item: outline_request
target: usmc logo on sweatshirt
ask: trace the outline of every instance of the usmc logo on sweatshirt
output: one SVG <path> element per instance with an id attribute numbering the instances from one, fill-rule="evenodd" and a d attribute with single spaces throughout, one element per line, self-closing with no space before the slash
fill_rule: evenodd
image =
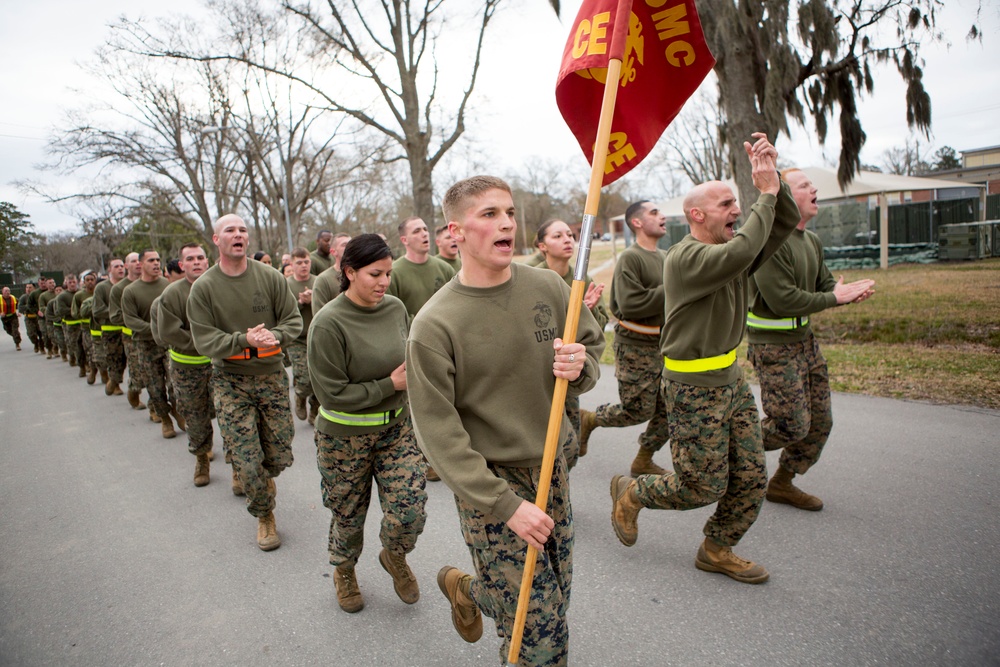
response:
<path id="1" fill-rule="evenodd" d="M 255 313 L 262 313 L 268 311 L 269 309 L 268 303 L 263 294 L 259 292 L 255 292 L 252 297 L 252 311 Z"/>
<path id="2" fill-rule="evenodd" d="M 537 343 L 554 340 L 558 335 L 557 327 L 550 327 L 553 314 L 551 306 L 542 302 L 536 302 L 536 304 L 532 309 L 535 314 L 533 320 L 537 329 L 534 333 Z"/>

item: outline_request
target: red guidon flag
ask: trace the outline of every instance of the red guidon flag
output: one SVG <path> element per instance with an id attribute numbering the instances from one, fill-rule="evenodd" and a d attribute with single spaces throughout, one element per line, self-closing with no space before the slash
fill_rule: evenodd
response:
<path id="1" fill-rule="evenodd" d="M 592 164 L 608 63 L 611 58 L 619 58 L 622 62 L 603 185 L 610 184 L 637 166 L 653 148 L 663 132 L 714 66 L 715 60 L 706 44 L 694 0 L 584 0 L 573 26 L 565 48 L 556 88 L 556 98 L 559 109 L 588 159 Z"/>

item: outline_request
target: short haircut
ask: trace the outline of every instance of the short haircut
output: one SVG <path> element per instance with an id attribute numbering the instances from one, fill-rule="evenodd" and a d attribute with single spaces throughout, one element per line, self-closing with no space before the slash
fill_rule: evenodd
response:
<path id="1" fill-rule="evenodd" d="M 498 189 L 512 195 L 512 191 L 509 185 L 503 180 L 497 177 L 485 175 L 478 175 L 458 182 L 451 186 L 446 193 L 442 204 L 442 208 L 446 222 L 455 221 L 464 213 L 468 206 L 468 200 L 490 190 Z"/>
<path id="2" fill-rule="evenodd" d="M 794 172 L 798 172 L 803 171 L 797 167 L 790 167 L 792 168 L 787 168 L 780 171 L 779 174 L 782 180 L 786 180 L 788 174 Z"/>
<path id="3" fill-rule="evenodd" d="M 350 281 L 347 276 L 346 268 L 352 268 L 357 271 L 375 262 L 387 257 L 392 258 L 391 250 L 384 240 L 377 234 L 367 233 L 353 238 L 345 247 L 341 261 L 340 288 L 341 292 L 346 292 L 350 285 Z"/>
<path id="4" fill-rule="evenodd" d="M 557 222 L 565 222 L 558 218 L 552 218 L 542 223 L 537 230 L 534 242 L 536 246 L 543 241 L 550 227 Z"/>
<path id="5" fill-rule="evenodd" d="M 202 243 L 194 242 L 190 242 L 181 246 L 181 254 L 183 254 L 183 250 L 191 248 L 203 249 Z"/>
<path id="6" fill-rule="evenodd" d="M 147 254 L 152 253 L 158 252 L 152 248 L 148 248 L 143 250 L 138 254 L 138 258 L 141 263 Z"/>
<path id="7" fill-rule="evenodd" d="M 217 219 L 213 224 L 213 233 L 218 235 L 221 229 L 234 220 L 238 220 L 245 225 L 245 223 L 241 217 L 235 214 L 229 213 L 231 214 L 226 214 Z"/>
<path id="8" fill-rule="evenodd" d="M 440 236 L 442 233 L 450 231 L 447 222 L 438 226 L 435 230 L 435 237 Z"/>
<path id="9" fill-rule="evenodd" d="M 642 212 L 645 205 L 649 203 L 649 200 L 638 200 L 627 207 L 625 214 L 625 226 L 632 229 L 631 220 L 633 219 Z"/>
<path id="10" fill-rule="evenodd" d="M 406 234 L 407 226 L 411 221 L 418 220 L 422 220 L 421 216 L 410 216 L 402 221 L 397 228 L 399 236 L 403 236 Z"/>
<path id="11" fill-rule="evenodd" d="M 253 259 L 257 261 L 260 261 L 269 254 L 265 251 L 261 250 L 258 251 L 253 254 Z"/>
<path id="12" fill-rule="evenodd" d="M 180 265 L 180 260 L 176 258 L 173 258 L 167 261 L 166 267 L 167 273 L 176 275 L 183 274 L 183 271 Z"/>
<path id="13" fill-rule="evenodd" d="M 290 254 L 292 258 L 310 258 L 310 253 L 306 248 L 299 246 L 301 247 L 295 247 Z"/>
<path id="14" fill-rule="evenodd" d="M 332 234 L 331 230 L 326 229 L 322 229 L 317 232 L 317 234 L 316 239 L 319 240 L 322 236 L 324 234 Z"/>

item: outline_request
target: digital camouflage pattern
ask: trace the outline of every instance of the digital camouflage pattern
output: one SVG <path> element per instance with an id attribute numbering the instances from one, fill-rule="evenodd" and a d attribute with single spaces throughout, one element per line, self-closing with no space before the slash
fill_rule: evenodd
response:
<path id="1" fill-rule="evenodd" d="M 109 374 L 109 378 L 117 384 L 121 384 L 123 380 L 126 366 L 126 355 L 121 331 L 108 331 L 106 330 L 102 332 L 102 344 L 105 366 Z"/>
<path id="2" fill-rule="evenodd" d="M 56 341 L 56 348 L 61 355 L 65 355 L 68 354 L 67 346 L 62 324 L 58 322 L 50 324 L 48 322 L 46 326 L 51 326 L 51 337 Z"/>
<path id="3" fill-rule="evenodd" d="M 212 389 L 219 426 L 227 453 L 231 455 L 233 464 L 245 492 L 248 513 L 258 518 L 265 516 L 275 508 L 275 496 L 273 491 L 268 489 L 268 481 L 293 464 L 292 441 L 294 429 L 289 402 L 288 378 L 284 369 L 266 375 L 243 375 L 228 372 L 215 368 L 212 377 Z"/>
<path id="4" fill-rule="evenodd" d="M 213 410 L 213 402 L 211 381 L 213 368 L 211 363 L 197 364 L 186 364 L 170 360 L 170 375 L 171 383 L 175 390 L 175 406 L 179 415 L 185 420 L 189 452 L 195 455 L 206 454 L 213 448 L 213 427 L 211 421 Z"/>
<path id="5" fill-rule="evenodd" d="M 764 451 L 783 450 L 778 465 L 797 474 L 803 474 L 818 461 L 832 429 L 833 423 L 828 368 L 815 337 L 810 333 L 805 341 L 787 344 L 749 344 L 748 356 L 759 379 L 764 417 L 761 426 Z"/>
<path id="6" fill-rule="evenodd" d="M 579 436 L 580 428 L 580 402 L 578 396 L 567 396 L 565 402 L 565 412 L 571 424 L 571 428 L 567 438 L 563 444 L 563 455 L 566 461 L 567 466 L 567 470 L 571 470 L 577 463 L 579 458 L 580 444 Z"/>
<path id="7" fill-rule="evenodd" d="M 603 427 L 625 427 L 646 422 L 650 422 L 639 438 L 640 448 L 656 453 L 665 445 L 669 437 L 666 408 L 660 390 L 663 359 L 657 347 L 627 344 L 616 340 L 614 344 L 616 375 L 618 382 L 620 403 L 600 405 L 595 412 L 596 425 Z"/>
<path id="8" fill-rule="evenodd" d="M 136 352 L 135 356 L 140 369 L 137 374 L 141 379 L 149 397 L 148 406 L 151 411 L 163 419 L 169 418 L 170 410 L 167 394 L 167 376 L 168 372 L 166 350 L 151 340 L 133 340 L 132 345 Z"/>
<path id="9" fill-rule="evenodd" d="M 536 666 L 562 666 L 568 664 L 569 638 L 567 615 L 570 599 L 574 532 L 566 463 L 561 455 L 556 460 L 547 508 L 547 512 L 555 524 L 543 551 L 538 554 L 520 654 L 520 664 Z M 510 639 L 513 629 L 527 546 L 504 522 L 476 510 L 456 496 L 456 502 L 464 538 L 472 556 L 475 572 L 470 589 L 471 597 L 484 615 L 494 619 L 499 637 L 503 640 L 499 651 L 500 665 L 506 665 Z M 516 468 L 491 465 L 490 470 L 508 483 L 521 498 L 534 502 L 541 468 Z"/>
<path id="10" fill-rule="evenodd" d="M 123 333 L 122 338 L 124 348 L 126 356 L 129 375 L 128 386 L 128 390 L 137 394 L 145 388 L 146 384 L 146 380 L 142 373 L 143 371 L 143 366 L 138 356 L 138 349 L 136 343 L 131 336 Z"/>
<path id="11" fill-rule="evenodd" d="M 684 510 L 698 508 L 717 502 L 717 509 L 704 527 L 705 536 L 724 546 L 735 546 L 756 520 L 765 495 L 767 474 L 758 415 L 754 396 L 743 377 L 724 387 L 698 387 L 664 379 L 662 389 L 668 416 L 674 472 L 663 475 L 642 475 L 637 478 L 636 494 L 641 504 L 646 508 Z"/>
<path id="12" fill-rule="evenodd" d="M 26 317 L 25 319 L 26 335 L 35 347 L 41 348 L 45 348 L 45 341 L 42 327 L 39 324 L 37 316 L 33 317 Z"/>
<path id="13" fill-rule="evenodd" d="M 332 565 L 354 567 L 362 553 L 365 521 L 370 502 L 373 479 L 376 483 L 383 516 L 380 531 L 380 540 L 386 550 L 403 556 L 413 550 L 426 522 L 426 464 L 416 442 L 410 419 L 407 417 L 381 431 L 352 437 L 331 436 L 316 430 L 317 464 L 320 472 L 323 503 L 332 513 L 329 535 L 329 560 Z"/>
<path id="14" fill-rule="evenodd" d="M 65 319 L 62 327 L 65 339 L 65 343 L 71 362 L 74 361 L 82 368 L 86 361 L 85 352 L 83 348 L 81 333 L 81 327 L 78 325 L 66 325 Z"/>
<path id="15" fill-rule="evenodd" d="M 284 350 L 290 359 L 293 372 L 293 385 L 296 395 L 305 398 L 313 397 L 313 391 L 308 370 L 307 348 L 306 343 L 296 340 L 283 346 Z"/>

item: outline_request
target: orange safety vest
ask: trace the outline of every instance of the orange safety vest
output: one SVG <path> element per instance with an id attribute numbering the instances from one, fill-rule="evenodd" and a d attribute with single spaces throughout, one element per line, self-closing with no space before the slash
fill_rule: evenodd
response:
<path id="1" fill-rule="evenodd" d="M 7 297 L 0 297 L 0 316 L 7 317 L 16 313 L 17 298 L 13 296 Z"/>

